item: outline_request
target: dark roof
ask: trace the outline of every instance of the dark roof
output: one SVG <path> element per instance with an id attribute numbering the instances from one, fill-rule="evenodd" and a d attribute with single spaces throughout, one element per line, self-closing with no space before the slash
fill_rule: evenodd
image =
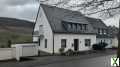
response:
<path id="1" fill-rule="evenodd" d="M 94 32 L 93 28 L 90 29 L 89 27 L 89 30 L 83 32 L 79 32 L 77 31 L 78 32 L 73 31 L 75 32 L 69 32 L 66 30 L 64 28 L 62 24 L 62 21 L 70 22 L 75 23 L 87 24 L 92 27 L 92 26 L 91 25 L 88 21 L 86 17 L 79 12 L 77 11 L 68 10 L 63 8 L 59 8 L 55 6 L 45 5 L 46 4 L 41 4 L 41 6 L 43 9 L 45 13 L 50 24 L 53 31 L 53 32 L 58 33 L 79 33 L 83 34 L 81 33 L 86 34 L 84 33 L 89 34 L 95 34 L 95 30 Z M 94 21 L 89 21 L 92 22 Z"/>
<path id="2" fill-rule="evenodd" d="M 109 35 L 107 26 L 104 24 L 104 23 L 101 19 L 91 18 L 90 17 L 86 17 L 89 22 L 93 27 L 95 29 L 106 29 L 107 33 L 108 34 L 101 34 L 103 35 L 98 34 L 98 31 L 96 31 L 97 35 L 95 36 L 98 38 L 113 38 L 113 36 Z"/>
<path id="3" fill-rule="evenodd" d="M 108 34 L 113 37 L 117 37 L 118 36 L 119 28 L 118 28 L 114 26 L 108 26 Z"/>
<path id="4" fill-rule="evenodd" d="M 101 19 L 92 18 L 88 17 L 85 18 L 91 23 L 91 25 L 95 28 L 102 28 L 107 29 L 107 27 Z"/>
<path id="5" fill-rule="evenodd" d="M 113 38 L 113 36 L 108 35 L 110 34 L 105 35 L 103 34 L 101 35 L 97 34 L 97 36 L 95 37 L 100 38 Z"/>

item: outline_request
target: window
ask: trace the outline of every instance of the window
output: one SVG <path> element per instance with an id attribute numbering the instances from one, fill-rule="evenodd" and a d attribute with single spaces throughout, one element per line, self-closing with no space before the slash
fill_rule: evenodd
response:
<path id="1" fill-rule="evenodd" d="M 106 34 L 106 30 L 104 30 L 104 34 Z"/>
<path id="2" fill-rule="evenodd" d="M 87 25 L 85 23 L 84 28 L 85 26 L 85 30 L 87 30 Z"/>
<path id="3" fill-rule="evenodd" d="M 77 30 L 80 31 L 80 24 L 77 24 Z"/>
<path id="4" fill-rule="evenodd" d="M 104 39 L 104 44 L 106 42 Z"/>
<path id="5" fill-rule="evenodd" d="M 100 33 L 100 29 L 98 29 L 98 35 Z"/>
<path id="6" fill-rule="evenodd" d="M 47 48 L 47 39 L 45 39 L 45 48 Z"/>
<path id="7" fill-rule="evenodd" d="M 83 30 L 87 30 L 87 25 L 85 24 L 83 24 Z"/>
<path id="8" fill-rule="evenodd" d="M 89 39 L 85 39 L 85 46 L 90 46 L 91 44 L 91 40 Z"/>
<path id="9" fill-rule="evenodd" d="M 102 40 L 99 42 L 102 43 Z"/>
<path id="10" fill-rule="evenodd" d="M 40 38 L 38 38 L 38 43 L 40 47 Z"/>
<path id="11" fill-rule="evenodd" d="M 112 44 L 112 38 L 110 41 L 110 44 Z"/>
<path id="12" fill-rule="evenodd" d="M 72 24 L 73 26 L 73 31 L 76 31 L 77 29 L 77 24 Z"/>
<path id="13" fill-rule="evenodd" d="M 71 29 L 71 24 L 68 24 L 68 29 Z"/>
<path id="14" fill-rule="evenodd" d="M 61 42 L 61 48 L 65 48 L 66 46 L 66 39 L 62 39 Z"/>
<path id="15" fill-rule="evenodd" d="M 102 34 L 102 30 L 100 28 L 100 34 Z"/>
<path id="16" fill-rule="evenodd" d="M 82 25 L 80 23 L 80 30 L 82 30 Z"/>

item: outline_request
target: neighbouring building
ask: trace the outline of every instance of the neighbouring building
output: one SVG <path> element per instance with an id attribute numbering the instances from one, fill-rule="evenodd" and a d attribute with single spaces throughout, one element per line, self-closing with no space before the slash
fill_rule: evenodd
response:
<path id="1" fill-rule="evenodd" d="M 113 39 L 114 37 L 110 35 L 108 28 L 101 19 L 98 19 L 86 17 L 87 19 L 93 27 L 96 32 L 96 43 L 100 43 L 104 42 L 108 44 L 109 45 L 105 48 L 111 48 L 113 43 Z"/>
<path id="2" fill-rule="evenodd" d="M 117 27 L 113 26 L 108 26 L 108 31 L 109 35 L 113 37 L 112 42 L 112 47 L 118 47 L 118 35 L 119 29 Z"/>

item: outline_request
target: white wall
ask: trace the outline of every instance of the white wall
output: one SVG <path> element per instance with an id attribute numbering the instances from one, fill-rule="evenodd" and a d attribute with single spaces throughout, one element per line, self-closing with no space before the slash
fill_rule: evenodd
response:
<path id="1" fill-rule="evenodd" d="M 0 48 L 0 60 L 5 60 L 12 59 L 14 57 L 12 53 L 12 51 L 13 53 L 12 48 Z"/>
<path id="2" fill-rule="evenodd" d="M 54 37 L 54 43 L 55 47 L 54 45 L 55 49 L 55 53 L 58 53 L 59 52 L 59 48 L 61 48 L 61 39 L 67 39 L 67 45 L 65 50 L 69 49 L 73 49 L 74 51 L 74 46 L 71 45 L 74 43 L 74 39 L 79 39 L 79 51 L 89 50 L 92 48 L 90 47 L 86 47 L 85 44 L 84 40 L 87 39 L 91 39 L 91 45 L 95 44 L 96 42 L 96 35 L 86 35 L 72 34 L 55 34 Z"/>
<path id="3" fill-rule="evenodd" d="M 34 31 L 39 31 L 39 26 L 42 25 L 43 25 L 43 29 L 44 33 L 43 32 L 44 37 L 42 38 L 40 42 L 41 42 L 40 45 L 39 49 L 44 51 L 52 53 L 53 49 L 53 35 L 51 27 L 44 12 L 43 8 L 41 6 L 38 18 L 35 26 Z M 33 41 L 38 41 L 38 37 L 33 37 Z M 45 48 L 45 39 L 47 39 L 47 48 Z"/>
<path id="4" fill-rule="evenodd" d="M 118 38 L 116 36 L 114 39 L 113 37 L 113 42 L 112 46 L 117 47 L 118 47 Z"/>
<path id="5" fill-rule="evenodd" d="M 107 48 L 111 48 L 113 43 L 112 38 L 96 38 L 96 43 L 100 43 L 102 39 L 102 42 L 104 42 L 108 44 Z"/>

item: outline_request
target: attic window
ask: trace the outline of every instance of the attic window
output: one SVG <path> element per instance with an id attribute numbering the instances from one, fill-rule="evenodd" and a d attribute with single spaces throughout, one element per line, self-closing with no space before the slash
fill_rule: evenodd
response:
<path id="1" fill-rule="evenodd" d="M 62 21 L 63 23 L 63 27 L 64 25 L 65 29 L 72 32 L 84 30 L 87 30 L 87 24 L 74 23 L 70 22 Z"/>
<path id="2" fill-rule="evenodd" d="M 67 24 L 69 29 L 72 29 L 73 28 L 72 24 Z"/>

